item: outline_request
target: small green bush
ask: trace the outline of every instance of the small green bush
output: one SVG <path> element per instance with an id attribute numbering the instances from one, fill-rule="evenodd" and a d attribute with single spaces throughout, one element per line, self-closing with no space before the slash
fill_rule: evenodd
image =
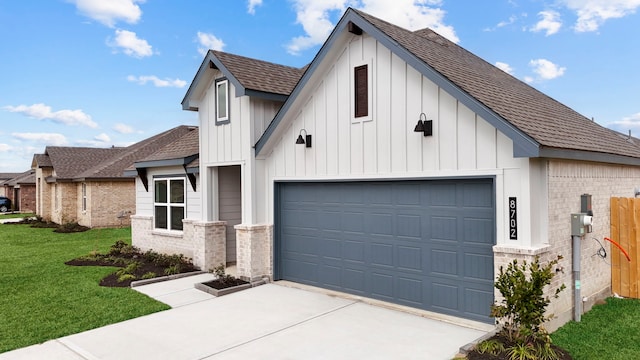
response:
<path id="1" fill-rule="evenodd" d="M 154 278 L 158 275 L 154 272 L 148 271 L 150 272 L 147 272 L 141 276 L 141 279 L 149 279 Z"/>
<path id="2" fill-rule="evenodd" d="M 117 280 L 119 282 L 124 282 L 130 280 L 136 280 L 136 276 L 132 274 L 122 274 L 124 275 L 120 275 Z"/>
<path id="3" fill-rule="evenodd" d="M 558 359 L 557 355 L 550 345 L 552 340 L 542 325 L 554 316 L 545 316 L 546 308 L 551 301 L 550 297 L 545 295 L 545 287 L 549 286 L 556 272 L 555 267 L 563 257 L 559 256 L 545 265 L 541 265 L 538 256 L 530 264 L 525 261 L 520 265 L 515 259 L 505 268 L 501 266 L 494 286 L 499 290 L 503 298 L 499 304 L 491 305 L 491 315 L 497 319 L 500 334 L 516 345 L 506 348 L 511 359 L 537 359 L 541 358 Z M 551 292 L 556 299 L 565 288 L 563 284 Z M 542 346 L 536 346 L 532 344 L 542 344 Z"/>

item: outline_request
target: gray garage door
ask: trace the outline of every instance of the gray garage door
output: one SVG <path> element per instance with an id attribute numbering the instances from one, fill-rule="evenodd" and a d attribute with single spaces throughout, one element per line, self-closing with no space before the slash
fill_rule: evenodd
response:
<path id="1" fill-rule="evenodd" d="M 475 179 L 471 180 L 317 183 L 278 183 L 277 188 L 276 238 L 276 278 L 307 284 L 484 322 L 493 322 L 488 313 L 493 300 L 493 256 L 492 247 L 495 242 L 495 200 L 493 179 Z"/>

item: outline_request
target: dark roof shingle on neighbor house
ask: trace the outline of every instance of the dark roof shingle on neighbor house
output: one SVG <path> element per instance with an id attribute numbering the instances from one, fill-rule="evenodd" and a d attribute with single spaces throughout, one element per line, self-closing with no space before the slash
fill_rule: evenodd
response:
<path id="1" fill-rule="evenodd" d="M 518 79 L 494 66 L 477 56 L 429 29 L 424 29 L 413 32 L 394 25 L 358 10 L 353 10 L 359 15 L 401 46 L 438 72 L 466 93 L 529 136 L 544 148 L 578 150 L 626 156 L 636 158 L 640 158 L 640 148 L 634 142 L 614 131 L 600 125 Z"/>
<path id="2" fill-rule="evenodd" d="M 33 167 L 52 167 L 54 171 L 54 176 L 48 180 L 63 181 L 106 180 L 124 179 L 131 180 L 124 176 L 124 170 L 140 158 L 147 157 L 191 130 L 192 126 L 183 125 L 171 129 L 126 147 L 99 148 L 77 147 L 63 147 L 47 146 L 44 154 L 34 154 Z"/>
<path id="3" fill-rule="evenodd" d="M 134 175 L 133 171 L 138 168 L 143 168 L 164 166 L 179 165 L 196 169 L 199 165 L 198 156 L 199 158 L 199 131 L 197 127 L 193 127 L 180 137 L 169 143 L 157 151 L 147 157 L 138 159 L 133 165 L 126 169 L 128 175 Z"/>

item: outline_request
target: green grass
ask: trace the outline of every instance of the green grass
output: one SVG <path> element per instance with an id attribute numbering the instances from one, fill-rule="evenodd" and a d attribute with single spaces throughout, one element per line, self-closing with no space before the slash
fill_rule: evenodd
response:
<path id="1" fill-rule="evenodd" d="M 115 268 L 66 266 L 64 262 L 96 250 L 105 253 L 116 240 L 123 240 L 130 244 L 131 235 L 130 228 L 112 229 L 96 229 L 81 233 L 63 234 L 54 233 L 51 229 L 35 229 L 25 225 L 0 225 L 0 353 L 117 322 L 168 309 L 169 307 L 129 288 L 107 288 L 98 286 L 100 279 L 112 272 Z"/>
<path id="2" fill-rule="evenodd" d="M 4 214 L 0 214 L 0 220 L 4 219 L 15 218 L 21 218 L 34 216 L 34 214 L 32 213 L 2 213 Z"/>
<path id="3" fill-rule="evenodd" d="M 591 310 L 581 317 L 581 323 L 570 322 L 559 329 L 551 335 L 553 342 L 568 351 L 575 360 L 604 359 L 612 360 L 623 359 L 640 359 L 640 299 L 626 299 L 608 298 L 606 304 L 594 306 Z"/>

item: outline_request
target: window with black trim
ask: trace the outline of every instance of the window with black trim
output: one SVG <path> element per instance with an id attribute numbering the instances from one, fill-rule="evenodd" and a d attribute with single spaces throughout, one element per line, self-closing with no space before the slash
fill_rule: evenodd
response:
<path id="1" fill-rule="evenodd" d="M 215 85 L 216 92 L 215 96 L 216 100 L 216 124 L 223 124 L 229 122 L 229 83 L 226 78 L 223 78 L 216 80 Z"/>
<path id="2" fill-rule="evenodd" d="M 365 64 L 354 68 L 354 94 L 355 118 L 368 116 L 368 101 L 369 103 L 368 94 L 368 65 Z"/>
<path id="3" fill-rule="evenodd" d="M 154 180 L 154 227 L 157 229 L 178 230 L 179 231 L 183 230 L 183 226 L 182 221 L 185 216 L 185 178 L 164 178 Z"/>

